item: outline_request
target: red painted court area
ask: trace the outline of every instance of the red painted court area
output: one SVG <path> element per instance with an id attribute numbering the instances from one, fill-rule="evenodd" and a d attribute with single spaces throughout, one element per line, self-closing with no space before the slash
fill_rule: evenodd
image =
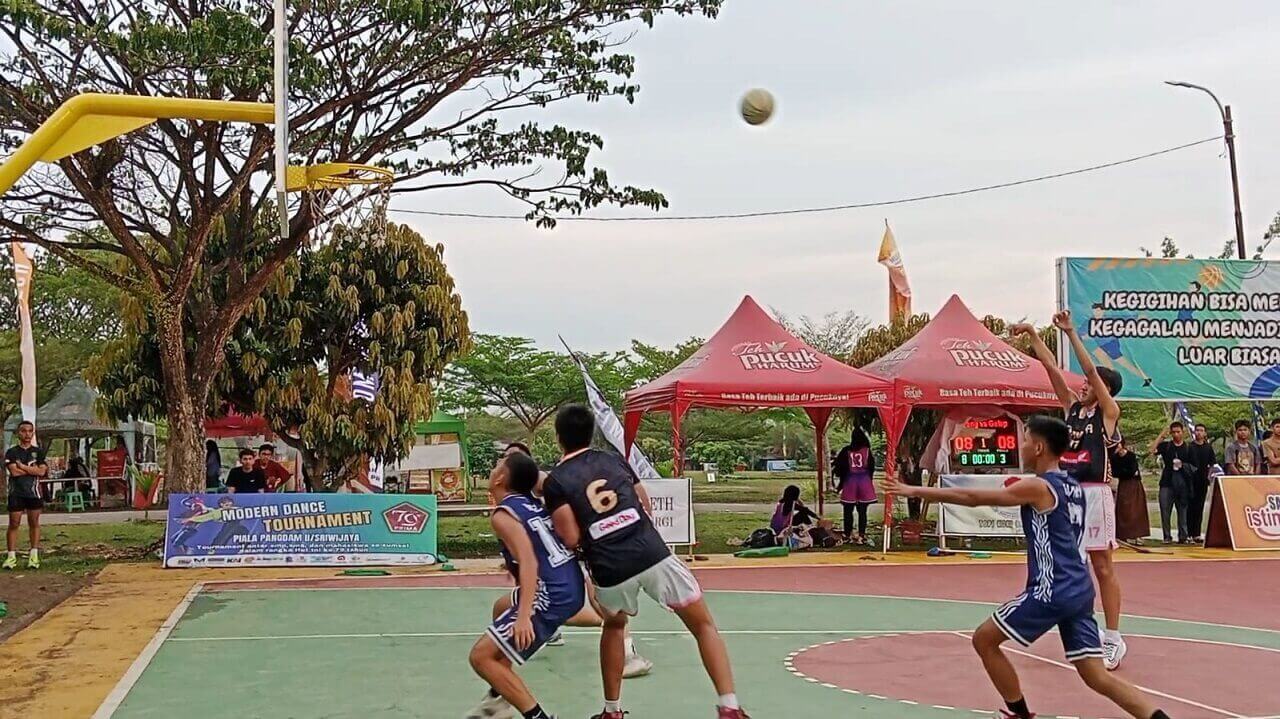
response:
<path id="1" fill-rule="evenodd" d="M 801 652 L 792 659 L 796 674 L 858 693 L 930 706 L 976 711 L 1001 704 L 970 645 L 970 635 L 962 632 L 933 632 L 911 635 L 882 635 L 862 637 L 817 646 Z M 1276 709 L 1275 681 L 1280 675 L 1280 651 L 1185 640 L 1130 635 L 1123 673 L 1125 679 L 1161 699 L 1164 707 L 1173 717 L 1265 716 Z M 1040 716 L 1117 717 L 1118 708 L 1083 687 L 1072 668 L 1064 660 L 1056 636 L 1050 634 L 1029 648 L 1005 645 L 1017 670 Z"/>

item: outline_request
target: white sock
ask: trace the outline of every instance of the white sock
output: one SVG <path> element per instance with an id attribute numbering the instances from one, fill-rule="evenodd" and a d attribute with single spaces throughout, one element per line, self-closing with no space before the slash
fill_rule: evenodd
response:
<path id="1" fill-rule="evenodd" d="M 719 698 L 719 706 L 726 709 L 740 709 L 735 692 L 730 694 L 720 695 Z"/>
<path id="2" fill-rule="evenodd" d="M 32 547 L 29 551 L 29 557 L 34 557 L 38 556 L 38 552 L 39 552 L 38 548 L 34 547 Z"/>
<path id="3" fill-rule="evenodd" d="M 634 643 L 632 637 L 628 634 L 624 639 L 625 655 L 629 657 L 636 654 Z"/>
<path id="4" fill-rule="evenodd" d="M 1119 630 L 1103 629 L 1103 637 L 1104 641 L 1112 643 L 1119 643 L 1122 639 Z"/>
<path id="5" fill-rule="evenodd" d="M 622 705 L 620 700 L 611 701 L 606 699 L 604 702 L 604 711 L 607 713 L 616 713 L 622 711 Z"/>
<path id="6" fill-rule="evenodd" d="M 7 558 L 12 559 L 16 559 L 16 551 L 8 551 L 7 556 Z"/>

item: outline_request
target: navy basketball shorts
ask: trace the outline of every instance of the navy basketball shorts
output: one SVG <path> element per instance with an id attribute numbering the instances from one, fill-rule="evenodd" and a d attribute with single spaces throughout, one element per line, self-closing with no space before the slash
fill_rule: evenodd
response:
<path id="1" fill-rule="evenodd" d="M 1010 639 L 1024 646 L 1029 646 L 1047 632 L 1056 627 L 1059 632 L 1067 660 L 1073 662 L 1092 657 L 1102 658 L 1100 631 L 1093 613 L 1093 593 L 1075 600 L 1046 602 L 1038 600 L 1024 593 L 1000 607 L 992 616 L 994 623 Z"/>
<path id="2" fill-rule="evenodd" d="M 513 664 L 521 665 L 536 655 L 567 621 L 581 611 L 586 604 L 585 585 L 580 584 L 576 592 L 570 591 L 549 593 L 540 585 L 534 600 L 532 623 L 535 637 L 532 643 L 523 650 L 518 649 L 514 637 L 514 630 L 519 610 L 519 587 L 512 590 L 511 597 L 511 607 L 498 616 L 486 630 L 486 634 Z"/>

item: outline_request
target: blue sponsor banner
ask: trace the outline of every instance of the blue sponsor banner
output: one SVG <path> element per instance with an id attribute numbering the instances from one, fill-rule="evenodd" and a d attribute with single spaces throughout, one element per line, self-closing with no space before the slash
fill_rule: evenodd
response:
<path id="1" fill-rule="evenodd" d="M 163 559 L 165 567 L 422 565 L 435 563 L 437 551 L 437 504 L 435 495 L 267 493 L 263 494 L 170 494 Z"/>

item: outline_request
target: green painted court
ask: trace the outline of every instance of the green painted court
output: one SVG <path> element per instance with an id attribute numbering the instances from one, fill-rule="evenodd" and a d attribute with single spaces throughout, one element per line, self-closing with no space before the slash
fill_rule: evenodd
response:
<path id="1" fill-rule="evenodd" d="M 486 689 L 468 668 L 467 652 L 488 622 L 490 604 L 503 590 L 500 576 L 417 577 L 197 585 L 97 714 L 101 717 L 134 718 L 199 716 L 356 718 L 461 717 Z M 742 590 L 709 589 L 707 596 L 733 657 L 739 695 L 754 718 L 793 716 L 799 706 L 814 716 L 871 717 L 950 717 L 990 712 L 998 703 L 968 645 L 967 633 L 990 613 L 993 604 L 969 600 L 829 593 L 866 580 L 866 592 L 903 581 L 881 566 L 699 572 L 707 586 L 738 584 Z M 1124 670 L 1131 680 L 1163 698 L 1173 717 L 1271 716 L 1280 712 L 1272 681 L 1280 672 L 1280 630 L 1177 619 L 1126 618 L 1132 653 Z M 638 649 L 656 664 L 652 675 L 624 683 L 624 701 L 632 717 L 713 717 L 713 694 L 698 661 L 696 647 L 672 615 L 649 603 L 633 626 Z M 545 706 L 563 719 L 587 717 L 600 710 L 595 631 L 568 630 L 564 647 L 548 647 L 520 672 Z M 1041 716 L 1114 717 L 1087 692 L 1062 659 L 1057 637 L 1050 635 L 1015 657 L 1034 708 L 1041 706 Z M 963 574 L 964 581 L 1008 587 L 998 565 L 985 565 Z M 824 572 L 841 579 L 822 593 L 792 593 L 786 588 L 807 578 L 820 586 Z M 935 582 L 948 581 L 944 567 L 898 567 Z M 1280 563 L 1262 563 L 1253 568 L 1274 570 Z M 779 589 L 756 589 L 763 583 L 779 585 Z"/>

